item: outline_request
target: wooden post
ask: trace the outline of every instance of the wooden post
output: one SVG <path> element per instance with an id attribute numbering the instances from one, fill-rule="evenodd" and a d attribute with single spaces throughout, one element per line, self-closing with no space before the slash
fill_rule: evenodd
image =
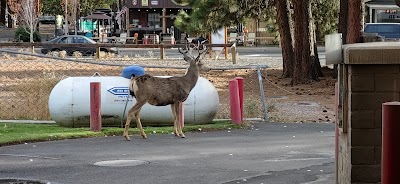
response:
<path id="1" fill-rule="evenodd" d="M 209 52 L 209 57 L 211 60 L 213 52 L 213 48 L 212 47 L 208 50 Z M 208 36 L 209 43 L 212 44 L 212 38 L 210 33 Z"/>
<path id="2" fill-rule="evenodd" d="M 163 8 L 162 11 L 162 33 L 166 33 L 166 25 L 167 27 L 166 18 L 167 18 L 166 11 L 167 11 L 166 8 Z"/>
<path id="3" fill-rule="evenodd" d="M 129 7 L 127 12 L 126 10 L 125 17 L 125 25 L 128 38 L 129 37 L 132 35 L 130 35 L 129 26 L 129 16 L 130 12 Z"/>
<path id="4" fill-rule="evenodd" d="M 236 43 L 234 43 L 231 48 L 232 59 L 232 63 L 235 64 L 236 64 L 236 58 L 237 60 L 236 55 L 236 51 L 237 53 L 236 48 Z"/>
<path id="5" fill-rule="evenodd" d="M 96 50 L 96 59 L 100 59 L 100 47 L 97 47 Z"/>
<path id="6" fill-rule="evenodd" d="M 225 26 L 224 31 L 225 36 L 224 37 L 225 41 L 224 41 L 226 45 L 228 42 L 228 35 L 227 37 L 228 34 L 227 27 L 226 28 Z M 225 59 L 227 60 L 228 56 L 228 48 L 225 44 L 224 48 Z"/>
<path id="7" fill-rule="evenodd" d="M 163 45 L 160 45 L 160 59 L 163 60 L 164 58 L 164 53 L 165 55 L 164 51 L 165 53 L 165 47 L 164 49 Z"/>

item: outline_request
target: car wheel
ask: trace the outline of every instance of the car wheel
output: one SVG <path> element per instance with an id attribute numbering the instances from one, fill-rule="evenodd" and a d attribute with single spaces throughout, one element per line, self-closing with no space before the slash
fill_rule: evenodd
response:
<path id="1" fill-rule="evenodd" d="M 110 51 L 108 49 L 102 48 L 101 47 L 100 51 L 108 53 Z"/>

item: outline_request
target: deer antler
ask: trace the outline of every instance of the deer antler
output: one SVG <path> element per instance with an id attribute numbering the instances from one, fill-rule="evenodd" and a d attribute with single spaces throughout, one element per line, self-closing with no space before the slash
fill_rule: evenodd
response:
<path id="1" fill-rule="evenodd" d="M 205 44 L 201 43 L 196 44 L 194 47 L 197 48 L 198 54 L 197 58 L 196 56 L 195 58 L 191 53 L 193 49 L 191 48 L 189 43 L 187 43 L 186 45 L 185 43 L 185 48 L 183 51 L 181 47 L 178 48 L 178 50 L 179 52 L 184 55 L 184 60 L 188 62 L 192 61 L 190 60 L 194 60 L 198 61 L 202 55 L 204 53 L 208 51 L 209 50 L 206 46 Z"/>
<path id="2" fill-rule="evenodd" d="M 185 61 L 190 62 L 190 61 L 195 59 L 191 54 L 191 52 L 189 44 L 187 44 L 189 43 L 185 44 L 185 49 L 182 51 L 181 47 L 178 48 L 178 50 L 182 55 L 183 53 L 184 59 Z"/>
<path id="3" fill-rule="evenodd" d="M 200 58 L 203 54 L 203 53 L 207 53 L 209 49 L 205 44 L 200 44 L 199 42 L 197 49 L 198 47 L 198 57 L 197 55 L 196 60 L 199 60 Z"/>

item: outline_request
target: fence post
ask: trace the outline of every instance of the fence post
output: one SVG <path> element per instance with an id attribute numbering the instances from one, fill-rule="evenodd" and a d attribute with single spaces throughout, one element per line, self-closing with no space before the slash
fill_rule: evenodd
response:
<path id="1" fill-rule="evenodd" d="M 160 59 L 163 60 L 164 58 L 164 53 L 165 55 L 164 51 L 165 53 L 165 49 L 163 45 L 161 43 L 160 48 Z"/>
<path id="2" fill-rule="evenodd" d="M 232 60 L 233 64 L 236 64 L 236 58 L 237 60 L 236 55 L 236 51 L 237 53 L 236 48 L 236 43 L 234 43 L 231 48 Z"/>
<path id="3" fill-rule="evenodd" d="M 100 47 L 97 47 L 96 50 L 96 59 L 100 59 Z"/>
<path id="4" fill-rule="evenodd" d="M 264 90 L 262 81 L 261 68 L 259 67 L 257 67 L 257 71 L 259 84 L 260 88 L 260 93 L 263 107 L 264 117 L 264 121 L 268 122 L 268 111 L 267 102 L 266 102 Z"/>

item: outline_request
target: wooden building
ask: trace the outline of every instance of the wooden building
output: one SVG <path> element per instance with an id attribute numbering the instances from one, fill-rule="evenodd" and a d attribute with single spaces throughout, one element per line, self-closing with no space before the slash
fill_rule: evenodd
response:
<path id="1" fill-rule="evenodd" d="M 366 22 L 369 23 L 379 23 L 383 22 L 390 23 L 400 23 L 400 10 L 399 6 L 396 5 L 393 0 L 366 0 L 365 5 L 366 3 L 366 14 L 367 14 L 366 18 Z"/>
<path id="2" fill-rule="evenodd" d="M 180 40 L 181 31 L 175 28 L 174 27 L 174 20 L 176 16 L 180 10 L 186 11 L 190 11 L 192 9 L 187 6 L 182 6 L 173 2 L 172 0 L 123 0 L 124 5 L 129 9 L 126 18 L 127 19 L 125 27 L 129 36 L 134 36 L 135 32 L 140 37 L 137 39 L 141 40 L 145 37 L 143 36 L 148 34 L 157 35 L 168 35 L 168 33 L 173 36 L 176 40 Z"/>

